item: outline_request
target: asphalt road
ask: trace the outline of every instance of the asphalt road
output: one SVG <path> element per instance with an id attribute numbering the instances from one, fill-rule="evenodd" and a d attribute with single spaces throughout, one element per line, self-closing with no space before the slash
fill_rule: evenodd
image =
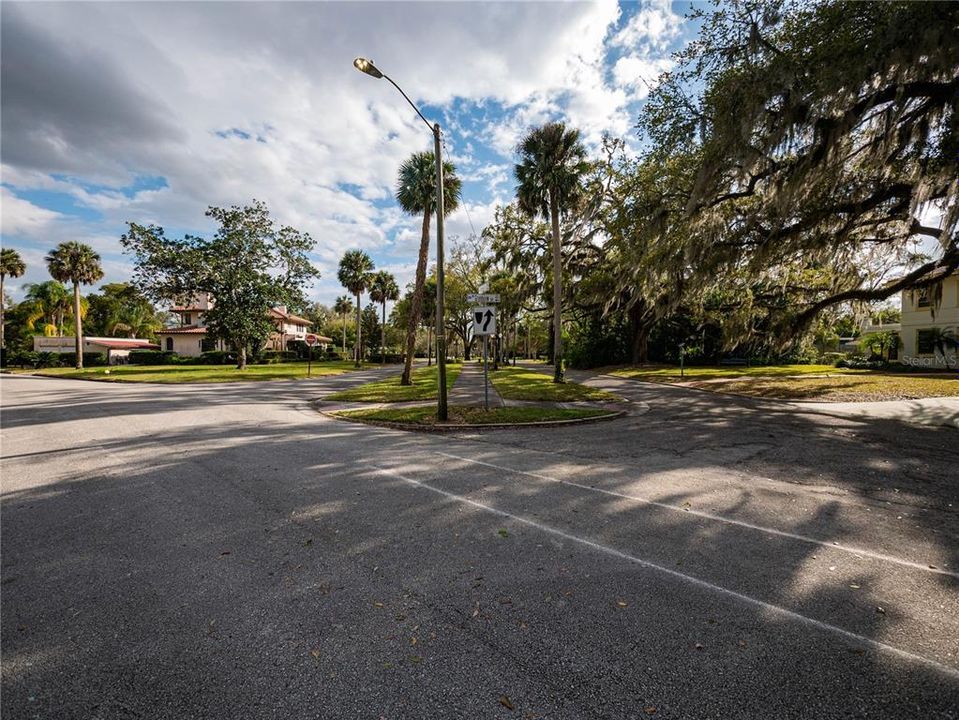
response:
<path id="1" fill-rule="evenodd" d="M 369 378 L 370 373 L 314 381 L 195 386 L 122 385 L 8 376 L 2 377 L 2 718 L 742 718 L 959 717 L 959 435 L 955 429 L 844 419 L 785 409 L 781 405 L 607 378 L 590 380 L 629 396 L 636 411 L 620 420 L 575 427 L 435 435 L 379 429 L 324 418 L 309 403 L 329 390 Z"/>

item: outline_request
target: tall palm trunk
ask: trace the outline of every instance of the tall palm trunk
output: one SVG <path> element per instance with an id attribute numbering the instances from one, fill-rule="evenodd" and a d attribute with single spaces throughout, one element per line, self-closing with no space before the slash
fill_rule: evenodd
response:
<path id="1" fill-rule="evenodd" d="M 555 192 L 550 190 L 550 205 L 552 232 L 553 275 L 553 325 L 554 347 L 553 357 L 554 363 L 554 383 L 564 383 L 564 367 L 561 312 L 562 308 L 562 269 L 561 242 L 559 220 L 559 210 Z"/>
<path id="2" fill-rule="evenodd" d="M 415 351 L 416 330 L 420 322 L 421 316 L 426 275 L 426 269 L 429 245 L 430 212 L 426 211 L 423 219 L 420 249 L 415 277 L 415 283 L 408 322 L 406 344 L 406 353 L 404 369 L 400 385 L 412 385 L 411 376 L 412 364 Z"/>
<path id="3" fill-rule="evenodd" d="M 5 321 L 4 317 L 5 305 L 4 287 L 5 275 L 0 272 L 0 348 L 5 348 Z"/>
<path id="4" fill-rule="evenodd" d="M 82 336 L 82 323 L 80 313 L 80 296 L 79 283 L 74 281 L 74 308 L 75 328 L 76 368 L 83 369 Z"/>
<path id="5" fill-rule="evenodd" d="M 361 332 L 361 306 L 360 293 L 356 293 L 356 333 L 355 356 L 355 368 L 361 368 L 362 339 Z"/>
<path id="6" fill-rule="evenodd" d="M 386 299 L 382 303 L 382 313 L 381 336 L 381 365 L 385 365 L 385 315 Z"/>

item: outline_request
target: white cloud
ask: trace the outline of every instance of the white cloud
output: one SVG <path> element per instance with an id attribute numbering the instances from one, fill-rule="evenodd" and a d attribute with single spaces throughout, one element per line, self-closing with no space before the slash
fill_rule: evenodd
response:
<path id="1" fill-rule="evenodd" d="M 57 220 L 63 218 L 62 214 L 38 206 L 28 201 L 18 197 L 5 186 L 0 186 L 0 209 L 2 209 L 2 234 L 6 236 L 15 235 L 34 236 L 46 231 L 55 224 Z"/>
<path id="2" fill-rule="evenodd" d="M 315 292 L 326 302 L 336 293 L 335 264 L 346 249 L 360 247 L 398 267 L 410 267 L 419 243 L 419 220 L 382 204 L 391 198 L 397 167 L 411 152 L 430 149 L 431 139 L 421 121 L 388 83 L 363 76 L 350 66 L 354 55 L 369 54 L 418 102 L 442 107 L 449 144 L 472 198 L 469 208 L 477 233 L 491 217 L 497 196 L 510 191 L 512 154 L 517 140 L 529 126 L 565 116 L 595 145 L 604 131 L 625 134 L 631 125 L 630 104 L 645 94 L 644 80 L 664 65 L 660 51 L 678 32 L 677 17 L 663 3 L 642 7 L 614 35 L 621 9 L 609 0 L 594 3 L 458 3 L 432 4 L 308 3 L 42 4 L 2 3 L 3 181 L 4 234 L 27 246 L 69 235 L 90 238 L 116 271 L 127 266 L 117 243 L 126 220 L 200 232 L 209 231 L 205 207 L 265 199 L 277 221 L 309 231 L 317 242 L 314 258 L 325 274 Z M 103 218 L 83 221 L 31 204 L 13 194 L 28 188 L 62 192 Z M 450 111 L 453 100 L 472 108 L 490 109 L 485 129 Z M 120 192 L 138 177 L 164 177 L 167 187 Z M 448 220 L 449 235 L 470 232 L 462 209 Z M 607 57 L 614 46 L 625 52 L 612 68 Z M 504 157 L 487 165 L 490 150 Z"/>

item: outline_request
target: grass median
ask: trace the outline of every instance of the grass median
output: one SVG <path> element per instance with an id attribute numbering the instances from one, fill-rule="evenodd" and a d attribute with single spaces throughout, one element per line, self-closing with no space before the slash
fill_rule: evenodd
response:
<path id="1" fill-rule="evenodd" d="M 188 383 L 216 383 L 306 379 L 308 367 L 306 361 L 263 365 L 249 365 L 243 370 L 238 370 L 235 366 L 219 365 L 126 365 L 106 367 L 93 367 L 80 370 L 73 368 L 48 368 L 36 370 L 12 370 L 13 374 L 27 373 L 78 379 L 99 380 L 111 382 Z M 353 363 L 349 361 L 325 361 L 312 363 L 311 377 L 335 375 L 354 370 Z"/>
<path id="2" fill-rule="evenodd" d="M 621 399 L 609 392 L 572 382 L 554 383 L 551 375 L 520 367 L 502 367 L 494 372 L 490 371 L 489 378 L 501 398 L 515 400 L 563 402 L 586 401 L 613 402 Z"/>
<path id="3" fill-rule="evenodd" d="M 436 399 L 438 395 L 438 373 L 437 366 L 415 369 L 412 374 L 413 385 L 406 386 L 400 385 L 401 373 L 384 379 L 364 384 L 326 396 L 324 400 L 356 402 L 399 402 Z M 462 366 L 458 364 L 446 364 L 447 389 L 451 389 L 459 374 Z"/>
<path id="4" fill-rule="evenodd" d="M 593 408 L 576 408 L 572 409 L 529 407 L 500 407 L 486 411 L 481 408 L 454 406 L 450 406 L 448 424 L 457 425 L 512 424 L 526 424 L 538 422 L 585 419 L 608 415 L 609 411 Z M 437 424 L 436 408 L 431 406 L 390 408 L 376 408 L 335 412 L 338 417 L 364 422 L 390 422 L 426 426 Z"/>

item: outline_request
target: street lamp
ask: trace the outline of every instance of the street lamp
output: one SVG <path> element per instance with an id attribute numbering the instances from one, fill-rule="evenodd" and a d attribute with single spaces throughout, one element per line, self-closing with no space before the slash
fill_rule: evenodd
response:
<path id="1" fill-rule="evenodd" d="M 443 166 L 441 152 L 441 131 L 439 123 L 430 123 L 406 94 L 391 78 L 380 71 L 371 60 L 359 57 L 352 61 L 356 69 L 376 79 L 385 78 L 395 87 L 430 129 L 434 138 L 434 155 L 436 171 L 437 247 L 436 316 L 435 320 L 436 346 L 438 369 L 438 405 L 437 416 L 439 421 L 447 421 L 448 415 L 446 372 L 446 348 L 444 326 L 445 309 L 444 304 L 445 295 L 444 284 L 444 248 L 445 234 L 444 217 Z"/>

